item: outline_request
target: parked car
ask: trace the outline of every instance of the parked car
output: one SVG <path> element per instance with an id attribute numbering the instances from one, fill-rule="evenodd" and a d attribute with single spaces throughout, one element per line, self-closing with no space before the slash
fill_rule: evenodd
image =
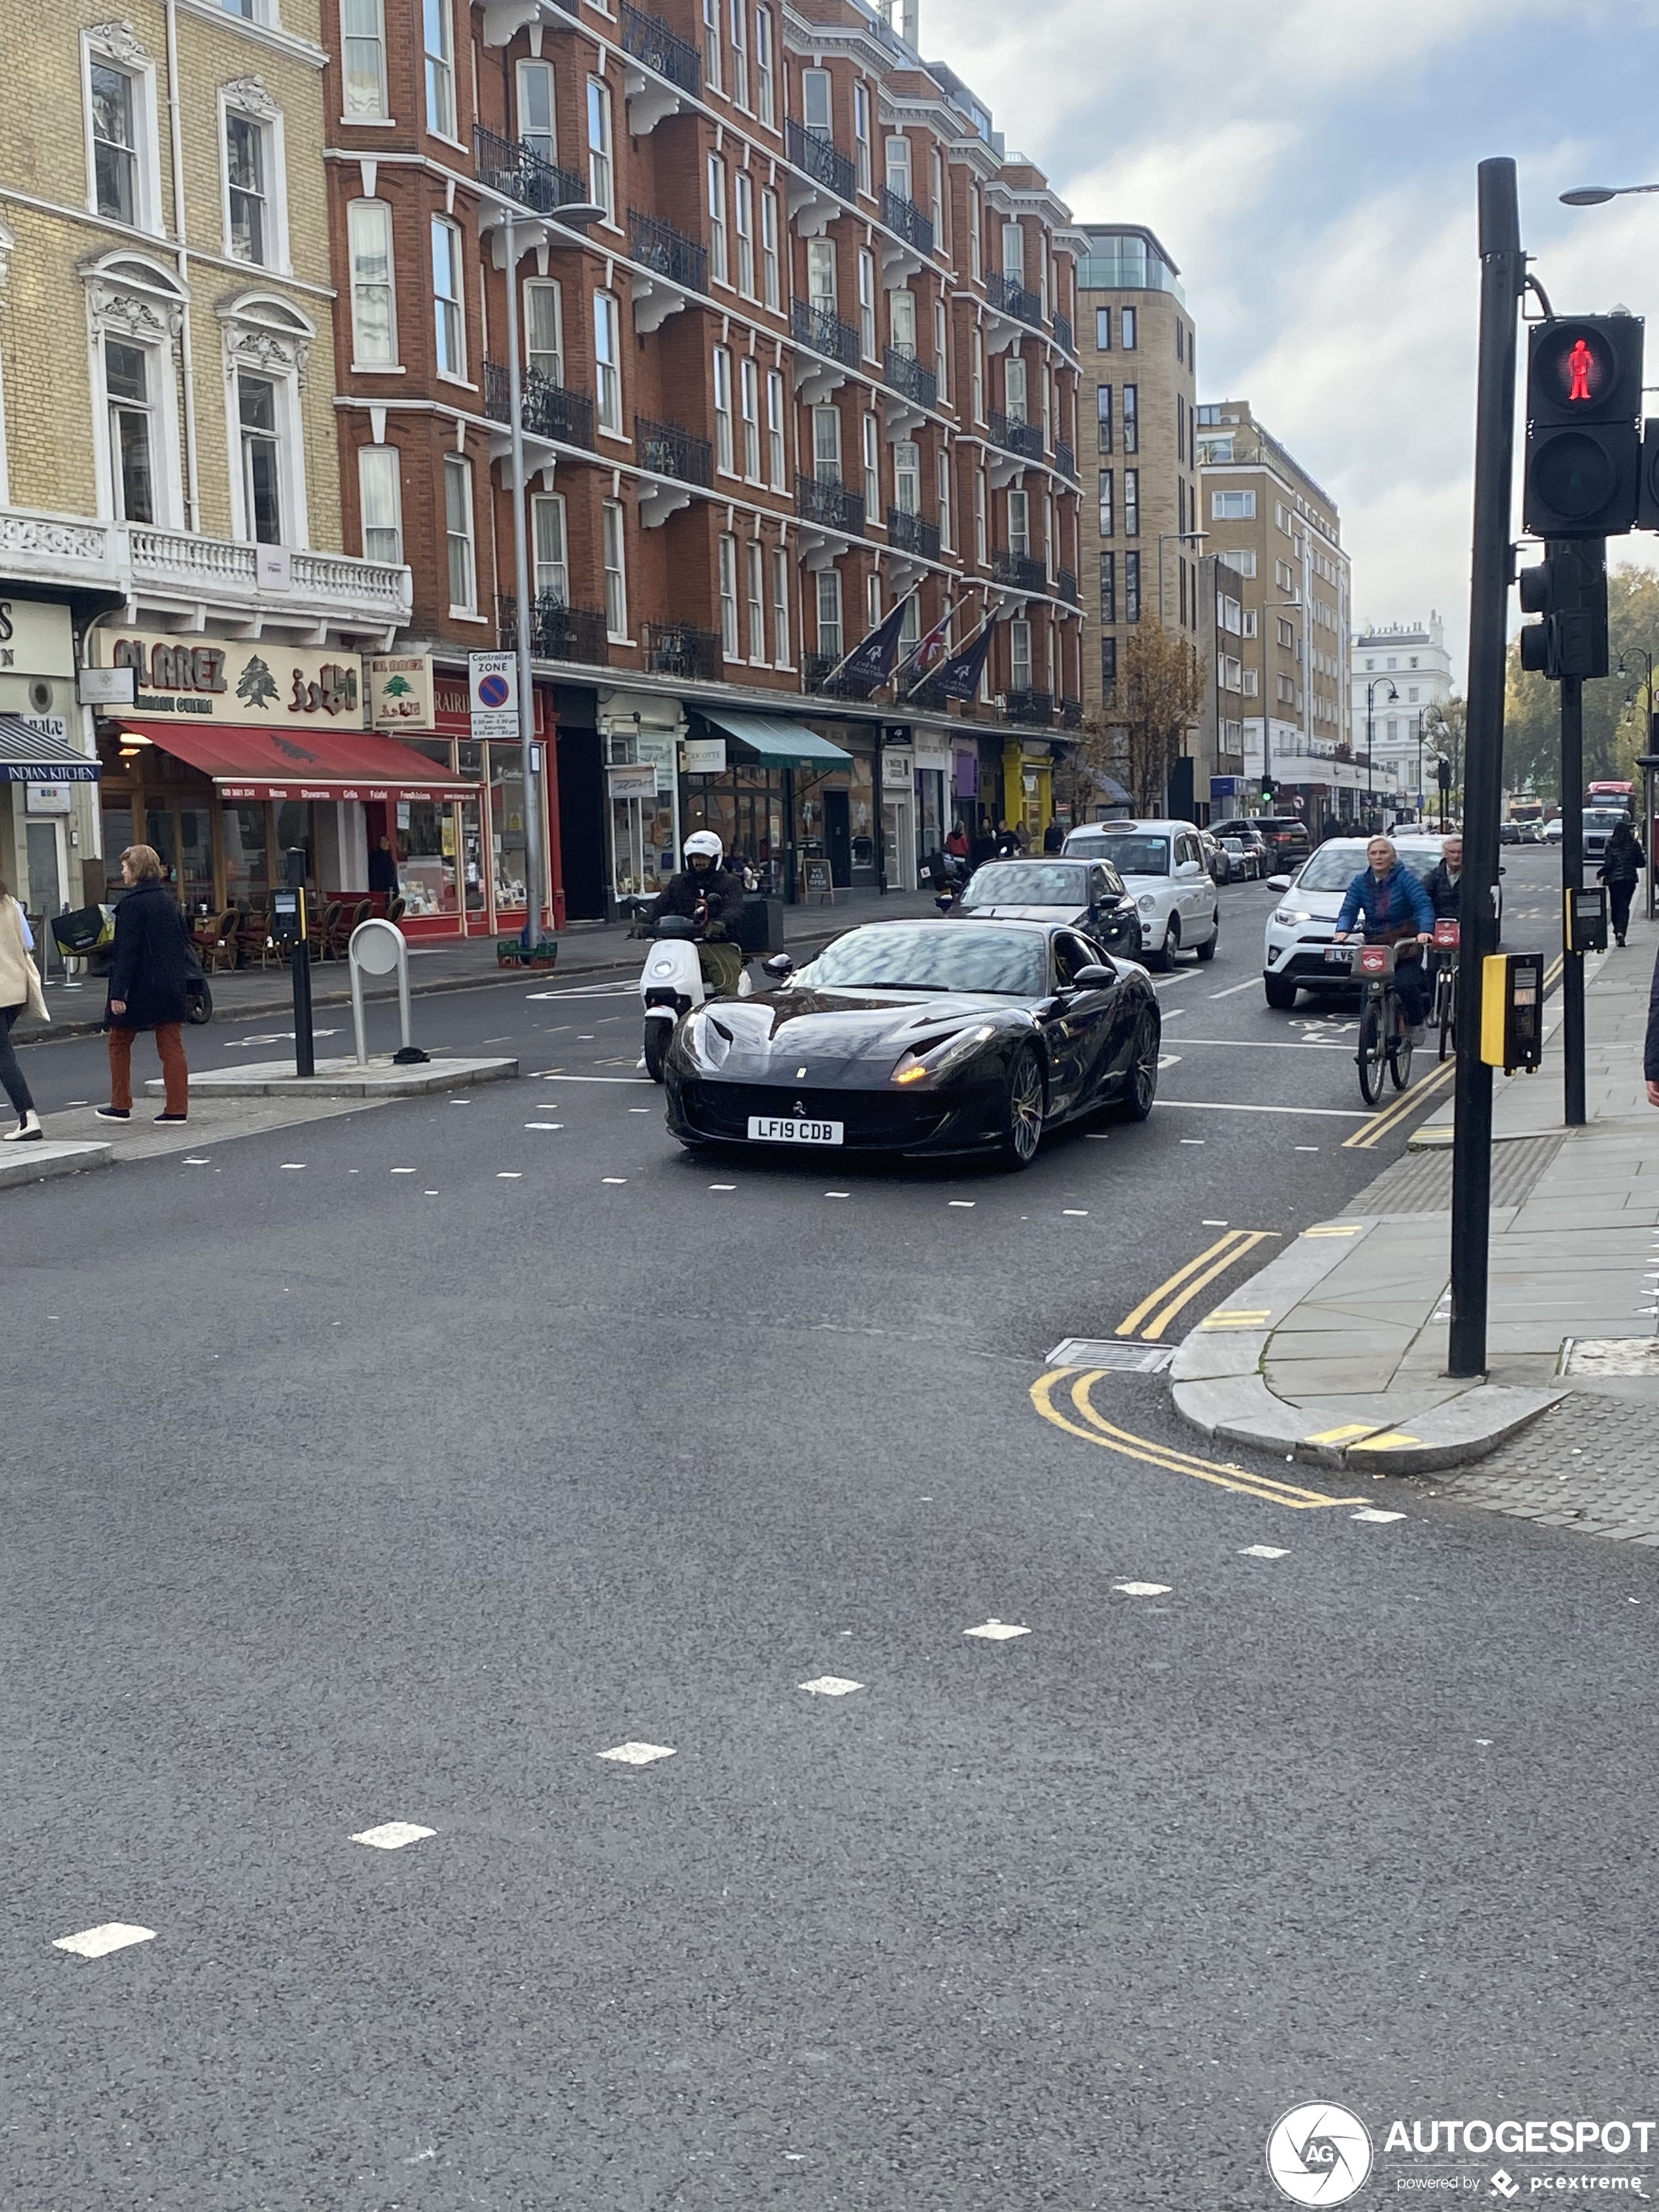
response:
<path id="1" fill-rule="evenodd" d="M 1522 842 L 1522 825 L 1511 821 L 1504 821 L 1499 824 L 1499 842 L 1503 845 L 1520 845 Z"/>
<path id="2" fill-rule="evenodd" d="M 1313 847 L 1307 826 L 1298 817 L 1278 815 L 1253 817 L 1253 824 L 1266 842 L 1273 873 L 1291 871 L 1307 858 Z"/>
<path id="3" fill-rule="evenodd" d="M 1334 939 L 1335 921 L 1349 884 L 1366 865 L 1366 839 L 1341 837 L 1325 842 L 1293 877 L 1273 876 L 1267 882 L 1282 894 L 1265 927 L 1263 975 L 1267 1006 L 1284 1012 L 1295 1005 L 1298 990 L 1323 994 L 1353 990 L 1355 979 L 1348 967 L 1328 964 L 1324 953 Z M 1393 840 L 1402 862 L 1425 881 L 1442 857 L 1444 842 L 1438 836 L 1401 836 Z M 1502 910 L 1501 885 L 1494 885 L 1493 895 L 1501 931 Z"/>
<path id="4" fill-rule="evenodd" d="M 1213 882 L 1218 886 L 1227 884 L 1232 878 L 1231 859 L 1219 840 L 1206 828 L 1200 827 L 1197 831 L 1206 868 Z"/>
<path id="5" fill-rule="evenodd" d="M 1228 850 L 1231 859 L 1235 844 L 1242 849 L 1243 866 L 1235 865 L 1235 874 L 1242 880 L 1260 880 L 1272 870 L 1267 845 L 1255 821 L 1235 819 L 1212 824 L 1212 833 Z"/>
<path id="6" fill-rule="evenodd" d="M 1551 819 L 1544 825 L 1543 835 L 1546 842 L 1559 842 L 1564 834 L 1561 818 L 1558 817 Z"/>
<path id="7" fill-rule="evenodd" d="M 994 1151 L 1008 1169 L 1029 1165 L 1047 1128 L 1111 1105 L 1128 1120 L 1146 1120 L 1155 1098 L 1162 1026 L 1155 990 L 1146 973 L 1078 931 L 1042 923 L 890 921 L 854 927 L 796 971 L 786 953 L 766 963 L 769 988 L 747 999 L 716 999 L 679 1019 L 665 1063 L 669 1128 L 685 1146 L 724 1144 L 921 1154 Z"/>
<path id="8" fill-rule="evenodd" d="M 1196 825 L 1182 821 L 1108 821 L 1073 830 L 1063 848 L 1066 858 L 1109 860 L 1137 902 L 1147 964 L 1167 969 L 1176 951 L 1192 948 L 1200 961 L 1213 959 L 1218 940 L 1219 908 Z"/>
<path id="9" fill-rule="evenodd" d="M 1136 903 L 1111 861 L 1100 858 L 1086 860 L 1060 857 L 989 861 L 975 871 L 957 902 L 955 912 L 975 919 L 1020 919 L 1066 923 L 1094 935 L 1110 951 L 1129 959 L 1140 959 L 1143 937 Z"/>

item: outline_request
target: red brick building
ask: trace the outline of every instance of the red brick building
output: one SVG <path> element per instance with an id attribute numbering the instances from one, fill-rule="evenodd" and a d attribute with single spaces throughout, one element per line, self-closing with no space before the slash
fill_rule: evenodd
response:
<path id="1" fill-rule="evenodd" d="M 1051 766 L 1083 694 L 1078 571 L 1076 256 L 1085 245 L 1038 171 L 1004 151 L 984 106 L 945 67 L 924 64 L 880 15 L 851 0 L 664 0 L 661 15 L 582 0 L 325 0 L 331 93 L 330 217 L 338 287 L 337 383 L 347 544 L 413 568 L 413 623 L 398 648 L 434 661 L 434 714 L 398 731 L 477 791 L 388 821 L 433 912 L 487 927 L 524 901 L 524 797 L 516 748 L 474 745 L 466 718 L 465 654 L 531 635 L 539 713 L 557 771 L 547 779 L 553 873 L 568 917 L 594 916 L 676 862 L 684 832 L 708 820 L 792 896 L 805 859 L 826 858 L 837 884 L 905 884 L 952 821 L 1048 820 Z M 957 702 L 921 665 L 876 686 L 838 665 L 880 618 L 902 606 L 901 657 L 947 621 L 946 652 L 991 634 L 977 696 Z M 532 606 L 516 602 L 507 385 L 509 273 L 516 283 Z"/>

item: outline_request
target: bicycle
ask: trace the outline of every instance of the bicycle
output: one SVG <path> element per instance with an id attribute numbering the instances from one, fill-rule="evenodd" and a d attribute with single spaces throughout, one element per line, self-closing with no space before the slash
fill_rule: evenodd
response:
<path id="1" fill-rule="evenodd" d="M 1457 954 L 1461 941 L 1461 927 L 1456 918 L 1443 917 L 1436 921 L 1433 940 L 1436 955 L 1435 992 L 1431 1019 L 1437 1031 L 1437 1059 L 1443 1063 L 1449 1049 L 1455 1053 L 1456 1047 L 1457 993 Z"/>
<path id="2" fill-rule="evenodd" d="M 1358 947 L 1361 1004 L 1356 1061 L 1362 1096 L 1367 1106 L 1376 1106 L 1383 1094 L 1383 1072 L 1386 1067 L 1396 1091 L 1403 1091 L 1410 1080 L 1413 1050 L 1410 1027 L 1395 982 L 1396 947 L 1393 945 L 1362 943 Z M 1327 963 L 1354 968 L 1353 946 L 1333 944 L 1324 953 Z"/>

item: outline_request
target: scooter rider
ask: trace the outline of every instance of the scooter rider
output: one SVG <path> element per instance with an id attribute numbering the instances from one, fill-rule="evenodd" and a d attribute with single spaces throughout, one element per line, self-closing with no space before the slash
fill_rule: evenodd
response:
<path id="1" fill-rule="evenodd" d="M 698 927 L 697 949 L 703 979 L 710 992 L 735 995 L 742 976 L 744 956 L 737 940 L 737 924 L 745 896 L 741 878 L 724 866 L 724 848 L 720 836 L 704 829 L 690 834 L 684 847 L 684 867 L 660 892 L 657 914 L 675 914 L 692 921 Z"/>
<path id="2" fill-rule="evenodd" d="M 1414 1045 L 1422 1042 L 1426 1013 L 1426 982 L 1419 947 L 1431 942 L 1435 915 L 1427 890 L 1413 871 L 1401 862 L 1392 840 L 1379 834 L 1367 844 L 1367 867 L 1351 881 L 1334 930 L 1334 942 L 1342 943 L 1352 932 L 1362 909 L 1365 917 L 1364 936 L 1370 941 L 1400 946 L 1394 981 Z"/>

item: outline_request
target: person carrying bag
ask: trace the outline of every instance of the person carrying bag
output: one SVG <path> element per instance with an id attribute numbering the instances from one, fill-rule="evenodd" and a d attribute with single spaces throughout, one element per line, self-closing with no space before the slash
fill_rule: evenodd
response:
<path id="1" fill-rule="evenodd" d="M 3 881 L 0 881 L 0 1085 L 19 1117 L 17 1127 L 4 1131 L 0 1141 L 39 1141 L 45 1135 L 28 1086 L 10 1042 L 11 1026 L 27 1012 L 45 1023 L 51 1019 L 33 956 L 33 940 L 22 909 Z"/>

